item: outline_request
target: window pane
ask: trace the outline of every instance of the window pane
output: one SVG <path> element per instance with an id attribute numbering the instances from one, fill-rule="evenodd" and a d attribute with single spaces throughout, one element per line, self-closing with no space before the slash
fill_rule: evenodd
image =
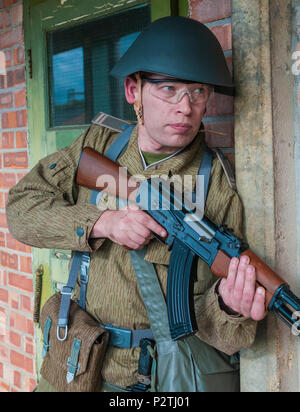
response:
<path id="1" fill-rule="evenodd" d="M 109 76 L 109 71 L 130 46 L 139 34 L 150 22 L 150 6 L 146 4 L 129 10 L 70 28 L 49 33 L 48 37 L 50 100 L 50 127 L 89 124 L 94 116 L 101 111 L 123 119 L 136 120 L 133 108 L 125 101 L 123 81 Z"/>

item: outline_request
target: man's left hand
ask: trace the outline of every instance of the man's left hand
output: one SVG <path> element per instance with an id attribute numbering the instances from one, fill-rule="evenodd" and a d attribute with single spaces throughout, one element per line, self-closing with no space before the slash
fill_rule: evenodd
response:
<path id="1" fill-rule="evenodd" d="M 262 287 L 256 287 L 256 278 L 255 267 L 249 264 L 250 260 L 248 256 L 243 256 L 240 260 L 236 258 L 232 258 L 230 265 L 227 279 L 222 280 L 219 286 L 219 293 L 225 305 L 230 309 L 238 314 L 251 318 L 256 321 L 262 320 L 267 314 L 265 306 L 265 289 Z"/>

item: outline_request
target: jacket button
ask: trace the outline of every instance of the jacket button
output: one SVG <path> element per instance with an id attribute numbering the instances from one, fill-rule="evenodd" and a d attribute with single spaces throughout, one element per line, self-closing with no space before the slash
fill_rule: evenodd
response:
<path id="1" fill-rule="evenodd" d="M 78 237 L 82 237 L 84 234 L 84 229 L 82 228 L 77 228 L 76 232 L 78 236 Z"/>
<path id="2" fill-rule="evenodd" d="M 49 167 L 50 170 L 51 168 L 51 170 L 55 168 L 57 164 L 55 163 L 53 164 Z"/>

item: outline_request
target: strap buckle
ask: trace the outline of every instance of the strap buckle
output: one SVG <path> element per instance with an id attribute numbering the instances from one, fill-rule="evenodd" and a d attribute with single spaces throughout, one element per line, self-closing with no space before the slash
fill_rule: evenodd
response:
<path id="1" fill-rule="evenodd" d="M 111 345 L 115 347 L 125 348 L 130 349 L 132 346 L 132 331 L 131 329 L 119 328 L 114 326 L 110 324 L 108 324 L 104 325 L 105 330 L 106 329 L 110 332 L 109 345 Z"/>
<path id="2" fill-rule="evenodd" d="M 88 282 L 88 271 L 90 264 L 90 258 L 89 254 L 83 254 L 82 257 L 80 268 L 80 277 L 79 275 L 80 283 L 83 284 L 87 284 Z"/>
<path id="3" fill-rule="evenodd" d="M 64 286 L 61 290 L 61 294 L 63 295 L 67 295 L 71 296 L 73 291 L 73 288 L 69 286 Z"/>

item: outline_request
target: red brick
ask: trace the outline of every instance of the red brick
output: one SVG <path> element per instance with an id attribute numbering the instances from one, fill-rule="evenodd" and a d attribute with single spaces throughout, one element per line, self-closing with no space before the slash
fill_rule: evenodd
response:
<path id="1" fill-rule="evenodd" d="M 5 209 L 4 193 L 2 192 L 0 192 L 0 209 L 3 209 L 1 210 Z"/>
<path id="2" fill-rule="evenodd" d="M 222 19 L 227 18 L 231 16 L 231 0 L 218 0 L 216 5 L 216 0 L 190 0 L 190 5 L 191 15 L 190 13 L 191 18 L 195 19 L 202 22 L 208 22 Z"/>
<path id="3" fill-rule="evenodd" d="M 8 7 L 11 6 L 19 1 L 20 0 L 4 0 L 4 7 Z"/>
<path id="4" fill-rule="evenodd" d="M 0 30 L 3 29 L 10 27 L 11 23 L 10 13 L 9 10 L 5 10 L 1 12 L 0 13 Z"/>
<path id="5" fill-rule="evenodd" d="M 224 94 L 214 93 L 211 97 L 208 102 L 207 107 L 206 117 L 216 117 L 233 116 L 234 110 L 234 103 L 233 98 L 232 96 L 228 96 Z"/>
<path id="6" fill-rule="evenodd" d="M 2 132 L 0 135 L 0 149 L 10 149 L 14 148 L 14 132 Z"/>
<path id="7" fill-rule="evenodd" d="M 26 106 L 26 89 L 24 88 L 16 92 L 15 93 L 15 106 L 16 108 Z"/>
<path id="8" fill-rule="evenodd" d="M 28 318 L 23 315 L 13 311 L 11 311 L 10 314 L 10 327 L 24 333 L 34 336 L 34 325 L 32 319 Z"/>
<path id="9" fill-rule="evenodd" d="M 25 131 L 17 131 L 16 134 L 16 148 L 27 148 L 28 146 L 27 136 L 27 132 Z"/>
<path id="10" fill-rule="evenodd" d="M 5 74 L 5 70 L 10 67 L 11 67 L 13 63 L 12 58 L 13 54 L 12 50 L 6 50 L 0 52 L 0 72 L 1 74 Z"/>
<path id="11" fill-rule="evenodd" d="M 26 354 L 34 356 L 35 354 L 35 348 L 34 343 L 32 338 L 26 337 L 25 338 L 25 352 Z"/>
<path id="12" fill-rule="evenodd" d="M 33 283 L 32 278 L 29 278 L 23 275 L 18 274 L 9 272 L 8 275 L 8 284 L 13 287 L 27 292 L 33 293 Z"/>
<path id="13" fill-rule="evenodd" d="M 32 248 L 29 246 L 17 241 L 18 240 L 14 239 L 10 233 L 6 233 L 6 240 L 7 248 L 12 249 L 16 251 L 22 251 L 20 252 L 30 253 L 32 252 Z"/>
<path id="14" fill-rule="evenodd" d="M 11 13 L 12 11 L 12 24 L 15 25 L 22 24 L 23 20 L 23 5 L 21 4 L 18 5 L 12 8 Z"/>
<path id="15" fill-rule="evenodd" d="M 1 73 L 1 60 L 0 63 L 0 89 L 5 89 L 11 86 L 8 85 L 8 78 L 7 73 L 3 73 L 3 70 Z"/>
<path id="16" fill-rule="evenodd" d="M 15 66 L 17 66 L 25 63 L 25 57 L 24 48 L 25 47 L 21 46 L 14 49 L 14 62 Z"/>
<path id="17" fill-rule="evenodd" d="M 0 288 L 0 301 L 3 303 L 7 304 L 8 302 L 8 291 L 5 289 Z"/>
<path id="18" fill-rule="evenodd" d="M 210 122 L 205 124 L 205 129 L 210 130 L 208 129 L 213 130 L 218 132 L 225 133 L 225 136 L 220 135 L 212 133 L 206 133 L 205 135 L 206 139 L 206 143 L 207 143 L 209 147 L 233 147 L 234 145 L 234 131 L 233 122 Z"/>
<path id="19" fill-rule="evenodd" d="M 25 83 L 26 78 L 25 75 L 25 69 L 23 66 L 22 68 L 16 69 L 14 72 L 14 85 L 19 85 L 17 84 Z"/>
<path id="20" fill-rule="evenodd" d="M 12 173 L 0 173 L 0 188 L 7 189 L 11 188 L 13 186 L 16 184 L 16 175 Z"/>
<path id="21" fill-rule="evenodd" d="M 4 267 L 11 268 L 11 269 L 18 270 L 18 256 L 15 254 L 11 254 L 0 250 L 0 265 Z"/>
<path id="22" fill-rule="evenodd" d="M 33 359 L 27 357 L 13 350 L 11 350 L 10 357 L 11 364 L 31 374 L 33 374 L 34 370 L 34 364 Z"/>
<path id="23" fill-rule="evenodd" d="M 3 365 L 4 364 L 0 363 L 0 377 L 2 380 L 4 376 L 3 375 Z"/>
<path id="24" fill-rule="evenodd" d="M 11 108 L 13 104 L 12 93 L 10 92 L 8 93 L 1 93 L 0 96 L 0 109 L 2 109 Z"/>
<path id="25" fill-rule="evenodd" d="M 27 111 L 25 110 L 18 110 L 20 111 L 16 111 L 3 113 L 2 118 L 2 128 L 5 129 L 22 127 L 26 127 L 27 125 Z"/>
<path id="26" fill-rule="evenodd" d="M 9 297 L 8 295 L 9 301 L 9 306 L 10 308 L 18 310 L 19 308 L 19 294 L 14 292 L 10 290 L 9 293 Z"/>
<path id="27" fill-rule="evenodd" d="M 9 351 L 7 347 L 1 344 L 0 345 L 0 359 L 5 362 L 7 362 L 9 359 Z"/>
<path id="28" fill-rule="evenodd" d="M 232 34 L 231 25 L 229 24 L 224 24 L 226 25 L 215 26 L 211 28 L 212 32 L 213 32 L 219 41 L 224 51 L 225 50 L 231 50 L 232 48 Z"/>
<path id="29" fill-rule="evenodd" d="M 21 336 L 17 333 L 13 331 L 10 330 L 9 333 L 9 338 L 10 344 L 18 348 L 21 348 Z"/>
<path id="30" fill-rule="evenodd" d="M 17 371 L 14 371 L 14 378 L 13 382 L 14 386 L 19 387 L 17 388 L 21 389 L 21 373 Z"/>
<path id="31" fill-rule="evenodd" d="M 21 307 L 20 309 L 24 312 L 28 312 L 28 313 L 32 314 L 33 310 L 33 305 L 31 297 L 23 295 L 20 296 L 21 302 Z"/>
<path id="32" fill-rule="evenodd" d="M 20 264 L 21 272 L 25 272 L 31 274 L 32 274 L 32 258 L 30 257 L 20 256 Z"/>
<path id="33" fill-rule="evenodd" d="M 0 269 L 0 283 L 2 286 L 6 286 L 7 284 L 7 272 L 2 269 Z M 1 315 L 1 310 L 0 313 Z"/>
<path id="34" fill-rule="evenodd" d="M 7 168 L 19 168 L 24 169 L 28 168 L 28 153 L 26 152 L 11 152 L 9 153 L 4 153 L 3 155 L 4 163 L 4 167 Z"/>
<path id="35" fill-rule="evenodd" d="M 20 25 L 6 32 L 1 33 L 0 40 L 0 50 L 8 48 L 13 46 L 24 41 L 23 30 L 22 26 Z"/>
<path id="36" fill-rule="evenodd" d="M 0 247 L 5 247 L 5 234 L 4 232 L 0 232 Z"/>
<path id="37" fill-rule="evenodd" d="M 0 213 L 0 227 L 5 228 L 7 228 L 7 223 L 6 214 L 4 213 Z"/>
<path id="38" fill-rule="evenodd" d="M 4 382 L 0 382 L 0 392 L 4 393 L 9 392 L 10 392 L 10 388 L 8 384 Z"/>

